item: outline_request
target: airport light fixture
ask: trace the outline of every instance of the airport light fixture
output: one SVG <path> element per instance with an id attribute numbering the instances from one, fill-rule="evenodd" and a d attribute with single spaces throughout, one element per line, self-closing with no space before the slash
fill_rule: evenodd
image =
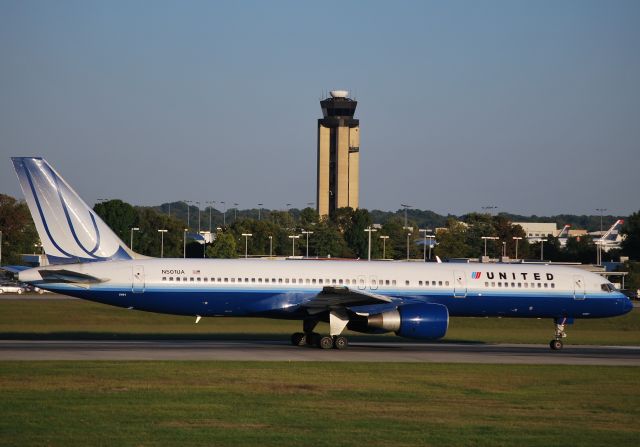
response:
<path id="1" fill-rule="evenodd" d="M 543 255 L 544 243 L 545 242 L 548 240 L 543 238 L 541 240 L 540 238 L 541 250 L 541 261 L 545 260 L 544 259 Z"/>
<path id="2" fill-rule="evenodd" d="M 409 261 L 410 257 L 410 246 L 409 244 L 412 233 L 408 232 L 410 233 L 407 233 L 407 245 L 406 249 L 407 251 L 406 255 L 407 257 L 407 261 Z"/>
<path id="3" fill-rule="evenodd" d="M 513 240 L 515 240 L 515 258 L 517 261 L 518 257 L 518 241 L 524 239 L 521 237 L 512 237 Z"/>
<path id="4" fill-rule="evenodd" d="M 371 234 L 372 232 L 376 232 L 377 230 L 372 228 L 370 225 L 368 228 L 364 230 L 364 231 L 368 233 L 368 261 L 371 261 L 371 244 L 372 246 L 371 238 Z"/>
<path id="5" fill-rule="evenodd" d="M 245 259 L 248 258 L 248 238 L 253 236 L 253 234 L 251 233 L 242 233 L 242 236 L 245 237 Z"/>
<path id="6" fill-rule="evenodd" d="M 386 259 L 386 242 L 389 237 L 388 235 L 382 235 L 378 237 L 383 240 L 383 259 Z"/>
<path id="7" fill-rule="evenodd" d="M 407 204 L 401 204 L 401 208 L 402 206 L 404 209 L 404 225 L 403 229 L 408 229 L 408 225 L 407 212 L 408 209 L 412 208 L 412 206 Z"/>
<path id="8" fill-rule="evenodd" d="M 269 256 L 271 259 L 272 255 L 273 241 L 273 236 L 271 235 L 269 235 L 269 239 L 270 247 Z"/>
<path id="9" fill-rule="evenodd" d="M 487 257 L 487 240 L 498 240 L 499 238 L 500 237 L 490 236 L 484 236 L 480 238 L 484 240 L 484 257 Z"/>
<path id="10" fill-rule="evenodd" d="M 141 229 L 138 227 L 132 227 L 130 233 L 131 233 L 130 238 L 130 248 L 133 252 L 133 233 L 134 231 L 138 231 Z"/>
<path id="11" fill-rule="evenodd" d="M 296 256 L 295 255 L 295 240 L 300 238 L 300 236 L 298 235 L 290 235 L 289 238 L 292 239 L 292 257 Z"/>
<path id="12" fill-rule="evenodd" d="M 219 202 L 223 205 L 223 226 L 226 226 L 226 203 L 223 201 Z"/>
<path id="13" fill-rule="evenodd" d="M 312 232 L 314 231 L 308 231 L 302 230 L 301 233 L 306 235 L 306 256 L 308 259 L 309 255 L 309 235 L 314 233 Z"/>
<path id="14" fill-rule="evenodd" d="M 259 222 L 261 219 L 261 211 L 263 204 L 264 203 L 258 203 L 258 212 Z"/>
<path id="15" fill-rule="evenodd" d="M 240 205 L 237 203 L 233 203 L 234 207 L 234 224 L 237 220 L 237 214 L 238 208 L 236 208 Z"/>
<path id="16" fill-rule="evenodd" d="M 506 241 L 504 241 L 502 242 L 503 246 L 502 255 L 504 259 L 506 256 Z"/>
<path id="17" fill-rule="evenodd" d="M 157 230 L 161 235 L 161 258 L 163 258 L 163 249 L 164 233 L 168 232 L 168 230 L 166 229 L 159 229 Z"/>

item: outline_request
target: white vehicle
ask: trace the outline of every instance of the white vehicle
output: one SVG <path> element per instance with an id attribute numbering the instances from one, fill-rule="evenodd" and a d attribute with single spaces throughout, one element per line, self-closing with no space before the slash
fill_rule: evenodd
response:
<path id="1" fill-rule="evenodd" d="M 0 294 L 5 293 L 13 293 L 22 294 L 25 290 L 21 287 L 11 283 L 1 283 L 0 286 Z"/>

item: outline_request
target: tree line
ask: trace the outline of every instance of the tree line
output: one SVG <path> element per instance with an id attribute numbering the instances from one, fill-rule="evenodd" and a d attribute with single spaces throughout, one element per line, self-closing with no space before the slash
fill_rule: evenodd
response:
<path id="1" fill-rule="evenodd" d="M 430 211 L 408 210 L 405 218 L 404 211 L 386 212 L 346 208 L 339 209 L 329 218 L 320 219 L 313 208 L 283 210 L 229 210 L 221 211 L 212 207 L 202 209 L 179 202 L 155 207 L 134 206 L 118 199 L 95 204 L 94 210 L 128 246 L 133 243 L 133 251 L 158 258 L 162 249 L 159 229 L 168 230 L 164 234 L 163 251 L 165 257 L 196 257 L 229 258 L 240 257 L 247 256 L 299 256 L 367 259 L 369 250 L 369 228 L 375 229 L 371 233 L 371 259 L 421 259 L 430 253 L 424 237 L 434 235 L 436 244 L 431 251 L 432 260 L 436 255 L 444 260 L 455 258 L 477 258 L 485 254 L 485 241 L 482 237 L 491 236 L 499 239 L 486 241 L 486 255 L 495 259 L 503 255 L 521 259 L 540 259 L 544 249 L 544 260 L 592 263 L 596 262 L 596 247 L 591 237 L 570 238 L 564 248 L 556 237 L 547 237 L 544 243 L 529 244 L 521 227 L 512 225 L 513 220 L 506 214 L 471 213 L 460 217 L 439 215 Z M 38 251 L 39 241 L 26 203 L 0 193 L 0 229 L 2 233 L 2 264 L 20 264 L 20 254 Z M 603 253 L 603 260 L 618 260 L 622 254 L 634 260 L 640 260 L 640 215 L 637 211 L 626 219 L 622 231 L 626 236 L 621 250 Z M 199 230 L 215 232 L 214 243 L 200 244 L 189 237 Z M 640 286 L 640 278 L 635 286 L 635 276 L 640 276 L 640 268 L 630 264 L 627 269 L 639 272 L 630 278 L 634 287 Z M 242 234 L 252 234 L 247 239 Z M 595 216 L 599 225 L 600 216 Z"/>

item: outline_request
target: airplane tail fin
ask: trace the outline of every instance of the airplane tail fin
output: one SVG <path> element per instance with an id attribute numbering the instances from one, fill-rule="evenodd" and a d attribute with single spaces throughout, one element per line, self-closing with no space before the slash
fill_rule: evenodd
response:
<path id="1" fill-rule="evenodd" d="M 33 157 L 13 157 L 12 161 L 45 252 L 50 264 L 60 264 L 114 260 L 121 260 L 142 257 L 129 249 L 122 241 L 79 196 L 71 187 L 43 158 Z"/>

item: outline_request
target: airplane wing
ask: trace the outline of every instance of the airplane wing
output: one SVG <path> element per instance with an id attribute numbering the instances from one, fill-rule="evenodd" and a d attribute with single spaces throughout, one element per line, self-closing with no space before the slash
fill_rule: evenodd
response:
<path id="1" fill-rule="evenodd" d="M 393 301 L 388 297 L 370 293 L 360 290 L 356 290 L 344 287 L 327 286 L 310 301 L 303 306 L 312 314 L 334 309 L 339 309 L 348 307 L 390 303 Z"/>

